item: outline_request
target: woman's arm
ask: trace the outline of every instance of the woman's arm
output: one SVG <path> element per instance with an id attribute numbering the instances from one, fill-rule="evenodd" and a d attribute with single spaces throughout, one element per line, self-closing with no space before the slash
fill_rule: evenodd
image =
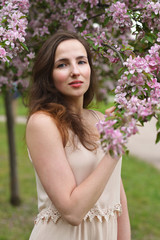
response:
<path id="1" fill-rule="evenodd" d="M 57 127 L 53 119 L 50 117 L 42 113 L 37 113 L 32 115 L 27 125 L 26 134 L 26 138 L 28 147 L 34 166 L 42 184 L 46 192 L 55 206 L 61 214 L 64 219 L 73 225 L 78 225 L 82 221 L 84 217 L 87 213 L 93 206 L 96 202 L 102 193 L 118 161 L 117 159 L 113 159 L 109 154 L 104 155 L 104 156 L 96 168 L 81 184 L 77 186 L 74 175 L 66 158 L 61 136 Z"/>
<path id="2" fill-rule="evenodd" d="M 118 217 L 118 239 L 116 240 L 131 240 L 131 230 L 129 217 L 127 204 L 127 200 L 123 185 L 122 180 L 121 181 L 120 193 L 120 197 L 122 208 L 122 213 L 120 217 Z"/>

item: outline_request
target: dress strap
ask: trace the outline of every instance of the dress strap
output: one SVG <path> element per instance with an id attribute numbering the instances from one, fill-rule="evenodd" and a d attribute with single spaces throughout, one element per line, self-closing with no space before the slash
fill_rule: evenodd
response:
<path id="1" fill-rule="evenodd" d="M 31 156 L 28 148 L 27 149 L 28 155 L 31 162 L 32 162 Z"/>
<path id="2" fill-rule="evenodd" d="M 100 117 L 96 111 L 94 110 L 89 109 L 99 122 L 101 120 Z"/>

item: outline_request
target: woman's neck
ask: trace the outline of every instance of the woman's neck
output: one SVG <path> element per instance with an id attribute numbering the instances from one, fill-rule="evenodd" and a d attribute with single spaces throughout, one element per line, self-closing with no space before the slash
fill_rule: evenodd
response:
<path id="1" fill-rule="evenodd" d="M 83 113 L 84 108 L 83 107 L 83 101 L 81 100 L 71 99 L 73 100 L 69 99 L 66 99 L 68 107 L 69 107 L 71 111 L 77 114 L 82 115 Z"/>

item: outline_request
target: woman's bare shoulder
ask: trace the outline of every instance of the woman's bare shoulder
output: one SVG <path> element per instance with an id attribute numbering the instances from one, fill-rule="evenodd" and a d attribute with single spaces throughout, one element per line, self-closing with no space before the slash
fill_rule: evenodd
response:
<path id="1" fill-rule="evenodd" d="M 42 111 L 40 111 L 33 113 L 29 118 L 29 119 L 27 123 L 28 124 L 43 123 L 51 121 L 54 122 L 54 118 L 50 116 L 50 115 Z"/>
<path id="2" fill-rule="evenodd" d="M 62 144 L 62 138 L 59 130 L 56 123 L 55 122 L 54 118 L 53 118 L 47 114 L 42 112 L 35 112 L 29 119 L 26 128 L 26 141 L 28 145 L 29 148 L 32 149 L 34 145 L 36 150 L 40 146 L 37 146 L 37 143 L 44 148 L 45 148 L 46 145 L 50 145 L 54 146 L 59 143 L 61 146 Z"/>
<path id="3" fill-rule="evenodd" d="M 40 111 L 38 112 L 37 112 L 31 115 L 27 123 L 27 125 L 26 130 L 39 129 L 43 128 L 44 130 L 44 127 L 47 131 L 47 128 L 53 127 L 52 128 L 56 127 L 56 123 L 53 117 L 52 117 L 48 114 L 44 112 Z"/>

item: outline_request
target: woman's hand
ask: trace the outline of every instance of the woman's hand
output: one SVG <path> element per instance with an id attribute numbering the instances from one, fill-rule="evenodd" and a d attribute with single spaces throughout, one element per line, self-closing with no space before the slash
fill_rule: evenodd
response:
<path id="1" fill-rule="evenodd" d="M 109 116 L 113 116 L 114 115 L 114 111 L 116 107 L 114 106 L 111 107 L 105 110 L 105 116 L 106 114 L 109 118 Z"/>

